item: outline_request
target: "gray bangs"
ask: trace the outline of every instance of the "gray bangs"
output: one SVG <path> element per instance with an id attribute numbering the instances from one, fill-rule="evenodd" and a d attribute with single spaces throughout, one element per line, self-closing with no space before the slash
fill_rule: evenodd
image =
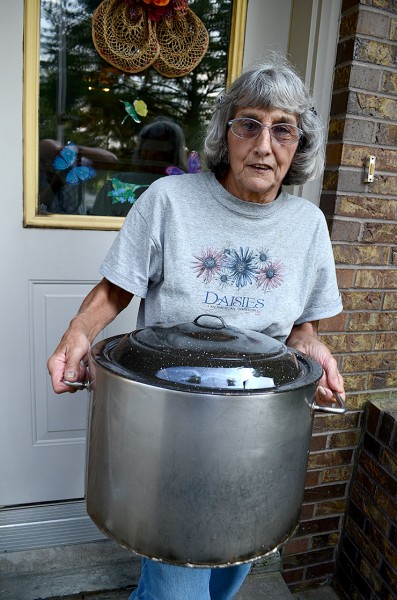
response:
<path id="1" fill-rule="evenodd" d="M 291 77 L 289 73 L 277 72 L 273 69 L 263 70 L 256 71 L 249 71 L 241 76 L 243 81 L 241 83 L 245 84 L 240 88 L 241 94 L 235 96 L 234 104 L 235 108 L 247 106 L 252 107 L 259 107 L 267 109 L 280 109 L 290 113 L 297 114 L 298 116 L 308 108 L 309 100 L 306 90 L 300 80 L 295 76 Z M 233 94 L 232 89 L 232 85 L 229 91 Z"/>

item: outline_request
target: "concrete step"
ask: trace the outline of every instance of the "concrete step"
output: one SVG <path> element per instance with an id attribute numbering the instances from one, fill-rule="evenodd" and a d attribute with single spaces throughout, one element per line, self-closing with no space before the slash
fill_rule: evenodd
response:
<path id="1" fill-rule="evenodd" d="M 279 572 L 269 572 L 271 573 L 255 574 L 249 575 L 246 579 L 235 599 L 236 600 L 293 600 L 293 597 Z"/>
<path id="2" fill-rule="evenodd" d="M 137 585 L 140 573 L 140 559 L 116 543 L 108 540 L 98 542 L 54 547 L 0 554 L 0 600 L 127 600 L 133 588 Z M 277 568 L 277 560 L 273 565 L 271 559 L 268 564 L 262 563 L 253 567 L 252 573 L 248 576 L 235 600 L 338 600 L 329 587 L 311 592 L 292 595 Z"/>

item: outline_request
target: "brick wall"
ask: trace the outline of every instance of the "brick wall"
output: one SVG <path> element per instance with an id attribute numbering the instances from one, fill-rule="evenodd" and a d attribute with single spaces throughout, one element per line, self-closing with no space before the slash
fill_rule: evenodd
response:
<path id="1" fill-rule="evenodd" d="M 326 167 L 320 205 L 329 220 L 340 288 L 343 296 L 344 312 L 322 324 L 322 336 L 337 358 L 346 383 L 348 413 L 344 416 L 316 415 L 315 420 L 305 498 L 298 532 L 286 546 L 283 555 L 283 576 L 292 591 L 318 586 L 333 580 L 338 548 L 362 424 L 363 411 L 368 401 L 390 399 L 397 396 L 397 110 L 397 2 L 393 0 L 343 0 L 335 70 Z M 365 183 L 366 167 L 369 154 L 376 156 L 375 183 Z"/>
<path id="2" fill-rule="evenodd" d="M 351 486 L 345 522 L 338 553 L 336 577 L 338 595 L 347 600 L 371 599 L 393 600 L 397 599 L 397 399 L 392 402 L 388 401 L 375 401 L 368 404 L 364 429 Z"/>

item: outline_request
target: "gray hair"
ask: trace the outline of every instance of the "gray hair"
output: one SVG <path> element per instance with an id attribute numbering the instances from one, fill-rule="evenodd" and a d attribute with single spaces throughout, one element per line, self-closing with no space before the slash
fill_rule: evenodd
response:
<path id="1" fill-rule="evenodd" d="M 204 145 L 204 151 L 207 167 L 219 177 L 227 172 L 229 165 L 227 138 L 228 121 L 234 118 L 238 108 L 245 107 L 268 109 L 279 109 L 298 115 L 298 126 L 302 129 L 303 134 L 289 170 L 284 179 L 283 184 L 288 185 L 302 184 L 321 175 L 324 167 L 324 138 L 322 124 L 313 107 L 312 99 L 302 80 L 286 60 L 278 56 L 275 61 L 255 66 L 238 77 L 218 100 L 217 105 L 208 127 Z"/>

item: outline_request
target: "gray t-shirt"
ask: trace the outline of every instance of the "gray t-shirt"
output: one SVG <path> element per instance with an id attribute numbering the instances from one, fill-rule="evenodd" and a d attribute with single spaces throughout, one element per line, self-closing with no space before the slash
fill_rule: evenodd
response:
<path id="1" fill-rule="evenodd" d="M 211 173 L 171 176 L 155 181 L 134 204 L 99 271 L 108 280 L 142 298 L 137 326 L 192 321 L 201 314 L 220 315 L 228 325 L 261 331 L 284 342 L 294 325 L 334 316 L 343 309 L 337 285 L 332 248 L 324 216 L 318 208 L 307 200 L 282 192 L 273 203 L 259 204 L 243 201 L 229 194 Z"/>

